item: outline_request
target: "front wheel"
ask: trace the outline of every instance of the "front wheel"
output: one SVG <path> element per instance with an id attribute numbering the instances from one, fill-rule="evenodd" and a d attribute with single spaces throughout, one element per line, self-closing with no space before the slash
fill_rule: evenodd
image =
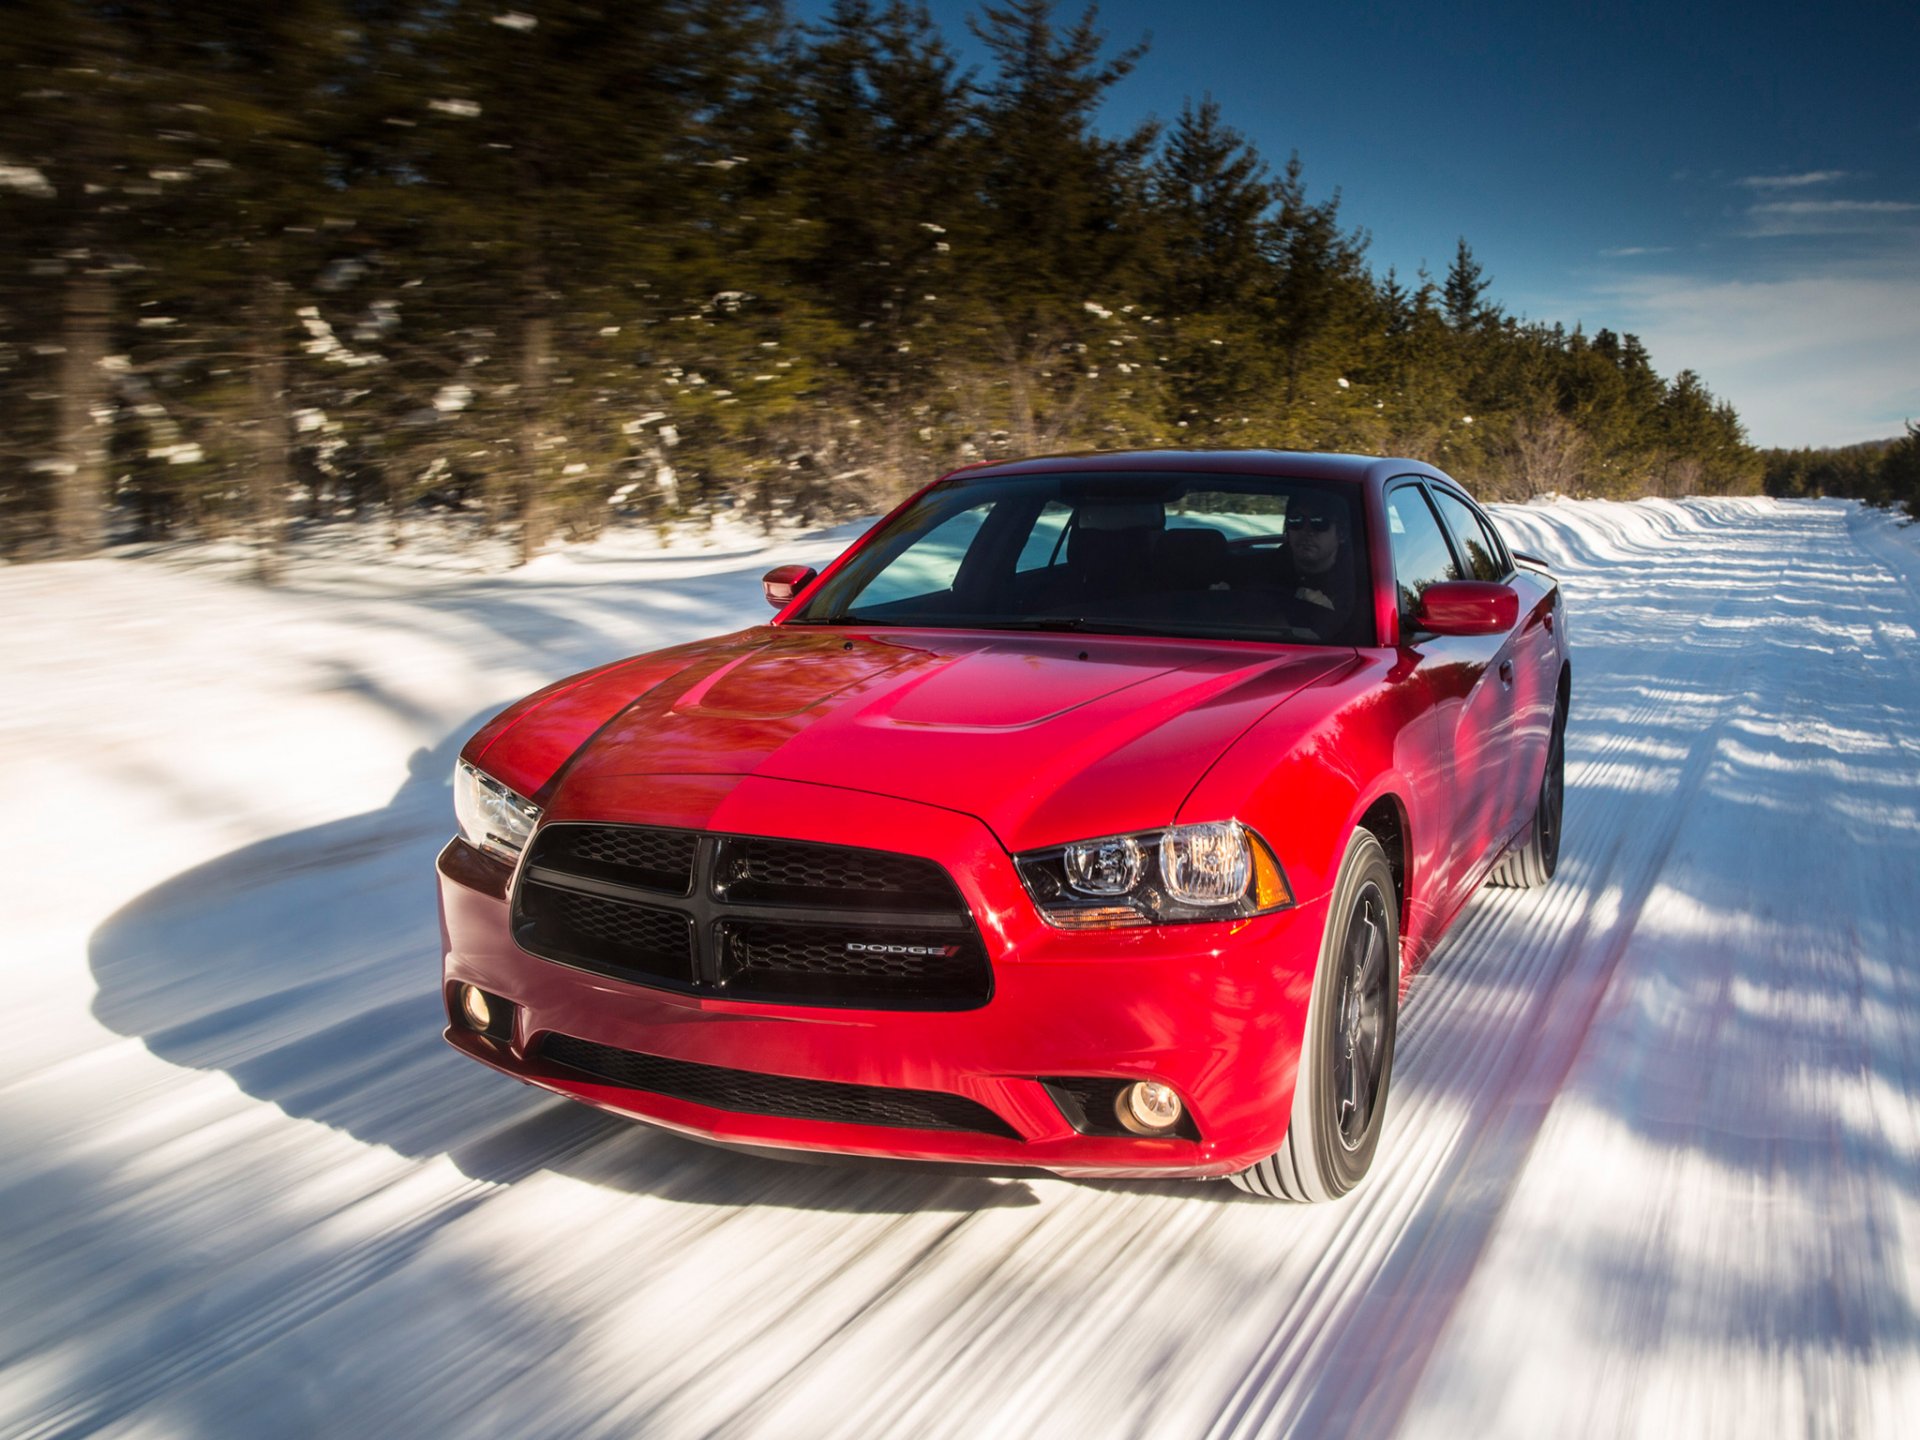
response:
<path id="1" fill-rule="evenodd" d="M 1303 1040 L 1288 1132 L 1276 1154 L 1229 1178 L 1242 1190 L 1267 1198 L 1302 1202 L 1332 1200 L 1348 1192 L 1366 1175 L 1378 1143 L 1389 1086 L 1397 1013 L 1399 966 L 1398 916 L 1391 870 L 1379 841 L 1362 829 L 1351 837 L 1332 895 Z"/>

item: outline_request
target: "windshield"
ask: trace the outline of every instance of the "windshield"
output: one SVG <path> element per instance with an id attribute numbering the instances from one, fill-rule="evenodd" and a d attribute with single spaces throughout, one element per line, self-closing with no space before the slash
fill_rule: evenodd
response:
<path id="1" fill-rule="evenodd" d="M 1065 474 L 952 480 L 928 492 L 881 531 L 787 623 L 1081 631 L 1350 645 L 1373 644 L 1371 595 L 1358 511 L 1359 489 L 1275 477 Z"/>

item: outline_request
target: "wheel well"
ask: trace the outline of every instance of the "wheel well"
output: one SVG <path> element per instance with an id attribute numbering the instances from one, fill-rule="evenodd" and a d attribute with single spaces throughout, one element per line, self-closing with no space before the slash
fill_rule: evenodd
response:
<path id="1" fill-rule="evenodd" d="M 1556 701 L 1558 712 L 1563 719 L 1568 715 L 1570 707 L 1571 679 L 1571 662 L 1563 664 L 1558 680 Z"/>
<path id="2" fill-rule="evenodd" d="M 1407 845 L 1406 828 L 1397 797 L 1386 795 L 1377 800 L 1360 819 L 1357 827 L 1371 832 L 1385 852 L 1395 887 L 1396 904 L 1404 934 L 1406 920 L 1406 868 Z"/>

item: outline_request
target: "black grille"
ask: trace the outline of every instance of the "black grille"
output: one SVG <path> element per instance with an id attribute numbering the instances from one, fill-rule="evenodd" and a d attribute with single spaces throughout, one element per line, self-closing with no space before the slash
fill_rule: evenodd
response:
<path id="1" fill-rule="evenodd" d="M 733 1112 L 878 1126 L 964 1131 L 1019 1139 L 1019 1134 L 991 1110 L 967 1098 L 951 1094 L 800 1079 L 716 1067 L 626 1051 L 554 1033 L 543 1041 L 540 1054 L 548 1062 L 590 1075 L 605 1082 Z"/>
<path id="2" fill-rule="evenodd" d="M 964 913 L 965 908 L 949 876 L 935 863 L 923 858 L 842 847 L 751 837 L 732 837 L 722 841 L 715 875 L 720 892 L 730 901 L 897 910 L 919 909 Z"/>
<path id="3" fill-rule="evenodd" d="M 552 866 L 574 873 L 683 896 L 691 887 L 699 837 L 697 832 L 629 826 L 610 826 L 561 824 L 543 829 L 528 863 Z"/>
<path id="4" fill-rule="evenodd" d="M 686 915 L 675 911 L 595 896 L 537 883 L 523 885 L 515 934 L 528 949 L 618 975 L 692 986 L 695 976 L 691 922 Z"/>
<path id="5" fill-rule="evenodd" d="M 987 1003 L 993 977 L 982 940 L 957 886 L 938 864 L 922 857 L 761 837 L 712 835 L 683 830 L 561 822 L 544 827 L 533 840 L 513 901 L 514 938 L 534 954 L 636 983 L 749 1000 L 855 1008 L 966 1009 Z"/>
<path id="6" fill-rule="evenodd" d="M 971 935 L 937 931 L 918 932 L 890 929 L 883 936 L 868 929 L 776 921 L 727 921 L 721 926 L 720 977 L 728 991 L 741 989 L 819 999 L 857 999 L 883 989 L 896 1003 L 914 1000 L 955 1007 L 981 1004 L 988 998 L 989 971 L 977 941 Z"/>

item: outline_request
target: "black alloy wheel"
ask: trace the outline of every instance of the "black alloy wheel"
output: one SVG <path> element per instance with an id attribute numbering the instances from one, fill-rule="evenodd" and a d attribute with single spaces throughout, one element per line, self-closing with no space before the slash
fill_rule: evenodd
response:
<path id="1" fill-rule="evenodd" d="M 1297 1201 L 1326 1201 L 1346 1194 L 1365 1177 L 1379 1143 L 1388 1095 L 1396 1029 L 1400 963 L 1399 920 L 1391 869 L 1378 839 L 1363 829 L 1352 836 L 1332 895 L 1304 1031 L 1287 1134 L 1276 1153 L 1231 1178 L 1238 1188 L 1264 1198 Z"/>
<path id="2" fill-rule="evenodd" d="M 1342 966 L 1337 1037 L 1329 1057 L 1331 1092 L 1336 1099 L 1338 1132 L 1342 1147 L 1352 1153 L 1366 1140 L 1380 1095 L 1387 1024 L 1389 970 L 1386 945 L 1388 904 L 1378 885 L 1370 881 L 1358 896 L 1350 916 Z"/>

